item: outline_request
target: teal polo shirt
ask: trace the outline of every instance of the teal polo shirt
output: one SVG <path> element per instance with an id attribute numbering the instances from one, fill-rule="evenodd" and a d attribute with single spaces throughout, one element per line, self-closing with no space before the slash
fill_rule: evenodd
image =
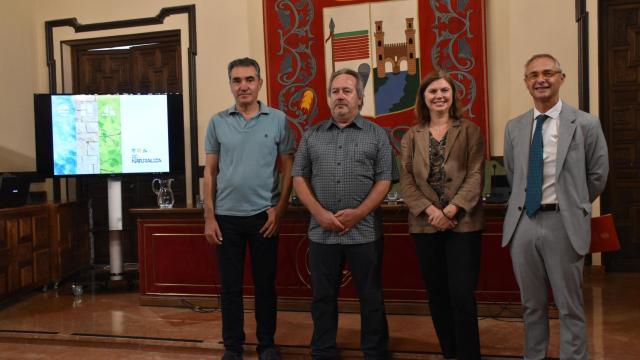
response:
<path id="1" fill-rule="evenodd" d="M 215 213 L 220 215 L 249 216 L 262 212 L 277 204 L 280 196 L 279 179 L 276 163 L 279 154 L 294 154 L 294 135 L 283 112 L 269 107 L 260 102 L 260 111 L 248 121 L 236 110 L 235 105 L 213 116 L 209 122 L 205 138 L 205 153 L 219 155 L 219 170 L 217 178 Z"/>

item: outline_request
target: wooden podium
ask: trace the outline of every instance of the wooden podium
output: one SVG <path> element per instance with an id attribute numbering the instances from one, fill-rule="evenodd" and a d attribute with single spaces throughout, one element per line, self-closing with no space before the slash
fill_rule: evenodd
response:
<path id="1" fill-rule="evenodd" d="M 208 244 L 203 234 L 204 226 L 202 210 L 193 208 L 176 208 L 172 209 L 130 209 L 131 213 L 137 218 L 137 225 L 140 271 L 140 304 L 148 305 L 182 306 L 183 300 L 202 306 L 218 306 L 219 274 L 216 264 L 216 248 Z M 386 306 L 389 313 L 404 314 L 425 314 L 428 310 L 426 304 L 427 296 L 419 270 L 413 242 L 408 233 L 407 210 L 404 205 L 383 205 L 384 233 L 383 282 Z M 487 220 L 483 237 L 481 271 L 476 297 L 479 305 L 479 312 L 484 315 L 519 316 L 519 294 L 508 251 L 500 246 L 504 205 L 486 205 Z M 307 232 L 308 214 L 304 208 L 291 206 L 281 226 L 276 286 L 279 299 L 279 309 L 294 310 L 308 310 L 312 294 L 311 290 L 307 252 L 308 246 Z M 350 274 L 346 268 L 339 300 L 341 311 L 358 311 L 357 295 Z M 244 280 L 246 305 L 251 309 L 253 292 L 250 267 L 250 261 L 246 260 Z"/>

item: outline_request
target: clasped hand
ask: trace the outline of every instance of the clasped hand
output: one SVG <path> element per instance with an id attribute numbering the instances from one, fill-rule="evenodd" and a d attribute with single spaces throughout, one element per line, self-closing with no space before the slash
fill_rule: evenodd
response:
<path id="1" fill-rule="evenodd" d="M 454 217 L 458 210 L 456 206 L 451 204 L 441 210 L 433 205 L 430 205 L 425 211 L 427 216 L 427 220 L 429 224 L 433 226 L 439 231 L 443 231 L 448 230 L 453 228 L 458 224 Z"/>
<path id="2" fill-rule="evenodd" d="M 314 217 L 321 227 L 327 230 L 340 232 L 340 235 L 344 235 L 358 223 L 360 222 L 363 217 L 357 209 L 344 209 L 337 212 L 335 214 L 325 209 L 317 216 Z"/>

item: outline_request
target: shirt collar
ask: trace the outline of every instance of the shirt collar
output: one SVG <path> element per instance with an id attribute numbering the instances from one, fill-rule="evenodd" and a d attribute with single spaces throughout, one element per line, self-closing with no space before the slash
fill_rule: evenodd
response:
<path id="1" fill-rule="evenodd" d="M 354 120 L 348 125 L 344 128 L 354 126 L 358 128 L 362 129 L 364 125 L 364 121 L 365 121 L 359 113 Z M 337 128 L 340 128 L 337 123 L 332 117 L 326 124 L 325 126 L 325 130 L 327 130 L 334 126 Z"/>
<path id="2" fill-rule="evenodd" d="M 258 100 L 259 106 L 259 113 L 262 114 L 269 114 L 270 112 L 269 107 L 264 104 L 263 102 L 259 101 Z M 236 106 L 235 104 L 228 108 L 228 113 L 231 114 L 238 114 L 240 113 L 236 110 Z"/>
<path id="3" fill-rule="evenodd" d="M 553 107 L 543 114 L 547 115 L 551 118 L 555 119 L 559 119 L 559 115 L 561 111 L 562 107 L 562 102 L 560 99 Z M 542 114 L 539 110 L 534 107 L 534 114 L 533 118 L 535 119 L 538 115 Z"/>

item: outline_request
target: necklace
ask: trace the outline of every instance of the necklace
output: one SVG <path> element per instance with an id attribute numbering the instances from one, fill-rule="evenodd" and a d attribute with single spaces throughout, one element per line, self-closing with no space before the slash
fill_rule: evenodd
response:
<path id="1" fill-rule="evenodd" d="M 447 131 L 449 127 L 449 125 L 447 122 L 446 124 L 438 126 L 429 126 L 430 133 L 431 132 L 435 134 L 441 134 Z"/>

